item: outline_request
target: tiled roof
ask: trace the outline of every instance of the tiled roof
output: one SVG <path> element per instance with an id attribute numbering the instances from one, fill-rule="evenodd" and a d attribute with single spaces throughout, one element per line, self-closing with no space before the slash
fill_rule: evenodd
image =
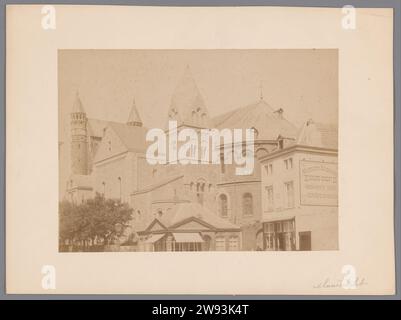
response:
<path id="1" fill-rule="evenodd" d="M 139 190 L 134 191 L 132 194 L 138 194 L 150 192 L 163 186 L 184 177 L 184 175 L 175 175 L 177 176 L 169 177 L 160 180 L 156 183 L 153 183 L 149 185 L 148 185 L 143 188 Z"/>
<path id="2" fill-rule="evenodd" d="M 116 123 L 110 121 L 109 126 L 118 136 L 129 151 L 140 152 L 145 151 L 147 147 L 147 143 L 146 138 L 147 128 L 143 127 L 133 126 L 129 126 L 125 124 Z"/>
<path id="3" fill-rule="evenodd" d="M 213 121 L 215 127 L 221 129 L 227 128 L 232 129 L 236 128 L 241 129 L 252 128 L 256 129 L 257 133 L 256 140 L 276 140 L 279 135 L 290 138 L 296 138 L 298 129 L 270 106 L 267 102 L 262 99 L 257 102 L 249 105 L 229 112 L 214 118 Z"/>
<path id="4" fill-rule="evenodd" d="M 94 119 L 88 119 L 88 128 L 89 136 L 92 136 L 100 138 L 103 137 L 104 130 L 110 122 L 109 121 Z"/>
<path id="5" fill-rule="evenodd" d="M 198 203 L 192 202 L 182 202 L 174 205 L 171 209 L 164 213 L 161 217 L 157 218 L 161 223 L 167 227 L 173 226 L 190 218 L 196 218 L 216 228 L 221 229 L 240 229 L 240 227 L 232 223 L 225 219 L 221 218 L 211 211 Z"/>

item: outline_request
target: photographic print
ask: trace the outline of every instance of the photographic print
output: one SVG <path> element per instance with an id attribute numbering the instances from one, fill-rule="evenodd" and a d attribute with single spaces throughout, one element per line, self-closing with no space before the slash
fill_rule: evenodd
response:
<path id="1" fill-rule="evenodd" d="M 6 57 L 6 292 L 16 294 L 102 294 L 141 295 L 340 295 L 394 295 L 396 291 L 394 225 L 394 141 L 393 8 L 315 7 L 174 7 L 107 5 L 9 5 L 6 9 Z"/>
<path id="2" fill-rule="evenodd" d="M 60 183 L 59 238 L 59 252 L 114 251 L 247 251 L 338 250 L 338 50 L 290 50 L 60 50 L 58 54 L 59 98 L 59 178 Z"/>

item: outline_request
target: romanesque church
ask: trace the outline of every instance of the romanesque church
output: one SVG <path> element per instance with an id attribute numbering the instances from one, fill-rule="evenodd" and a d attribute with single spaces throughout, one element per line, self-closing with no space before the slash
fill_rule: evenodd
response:
<path id="1" fill-rule="evenodd" d="M 242 176 L 235 175 L 235 164 L 183 165 L 170 163 L 154 165 L 148 163 L 145 156 L 148 143 L 145 138 L 148 130 L 142 121 L 134 100 L 126 124 L 89 118 L 85 111 L 85 104 L 77 93 L 70 114 L 70 150 L 61 150 L 70 155 L 70 172 L 65 182 L 65 193 L 64 198 L 77 203 L 91 197 L 97 192 L 102 194 L 107 198 L 115 198 L 128 203 L 133 209 L 132 228 L 139 236 L 138 250 L 144 251 L 260 250 L 262 246 L 261 166 L 258 159 L 268 154 L 283 144 L 297 139 L 298 129 L 285 119 L 283 109 L 277 109 L 270 105 L 262 95 L 247 105 L 213 118 L 209 114 L 207 107 L 189 68 L 187 68 L 171 97 L 171 101 L 166 118 L 166 134 L 169 135 L 167 123 L 170 119 L 178 123 L 177 131 L 190 127 L 198 131 L 203 128 L 232 129 L 236 128 L 240 129 L 253 128 L 255 133 L 254 148 L 255 165 L 253 174 Z"/>

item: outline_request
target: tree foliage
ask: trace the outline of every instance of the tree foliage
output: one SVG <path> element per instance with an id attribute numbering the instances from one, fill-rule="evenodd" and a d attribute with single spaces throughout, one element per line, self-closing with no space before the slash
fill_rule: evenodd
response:
<path id="1" fill-rule="evenodd" d="M 132 215 L 132 210 L 126 203 L 122 203 L 120 200 L 106 199 L 101 194 L 97 193 L 94 198 L 87 200 L 81 204 L 77 204 L 66 201 L 59 202 L 59 237 L 61 242 L 67 240 L 73 242 L 101 239 L 108 243 L 112 237 L 121 232 L 127 227 Z"/>

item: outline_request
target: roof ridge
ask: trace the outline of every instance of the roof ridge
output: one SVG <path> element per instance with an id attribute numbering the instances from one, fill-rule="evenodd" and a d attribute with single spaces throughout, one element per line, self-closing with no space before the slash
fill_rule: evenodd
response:
<path id="1" fill-rule="evenodd" d="M 169 178 L 167 178 L 156 183 L 150 185 L 142 189 L 137 190 L 131 193 L 131 195 L 134 195 L 147 192 L 152 191 L 164 185 L 184 177 L 184 175 L 182 174 Z"/>

